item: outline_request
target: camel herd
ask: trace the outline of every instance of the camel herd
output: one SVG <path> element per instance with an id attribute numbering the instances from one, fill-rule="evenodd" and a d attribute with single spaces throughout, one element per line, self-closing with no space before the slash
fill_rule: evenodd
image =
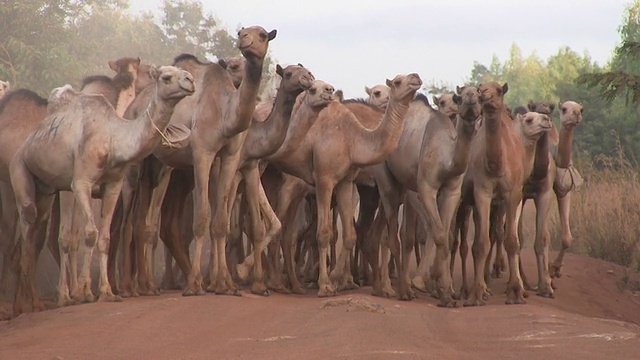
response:
<path id="1" fill-rule="evenodd" d="M 455 93 L 429 99 L 418 92 L 423 83 L 418 74 L 398 75 L 366 90 L 367 99 L 345 99 L 332 85 L 318 79 L 301 64 L 275 67 L 279 82 L 275 96 L 258 103 L 265 56 L 276 33 L 257 26 L 240 29 L 236 43 L 243 56 L 204 63 L 188 53 L 177 56 L 171 66 L 146 65 L 131 57 L 108 62 L 116 76 L 88 76 L 78 91 L 67 85 L 52 90 L 47 100 L 26 89 L 9 90 L 9 82 L 0 82 L 0 249 L 2 256 L 1 292 L 15 288 L 14 314 L 45 309 L 35 284 L 37 258 L 46 243 L 60 266 L 57 302 L 59 306 L 96 300 L 90 277 L 93 251 L 97 244 L 99 271 L 98 301 L 122 301 L 122 297 L 159 294 L 161 288 L 182 288 L 183 295 L 239 294 L 240 283 L 250 283 L 250 292 L 266 296 L 271 291 L 305 294 L 305 286 L 318 286 L 318 296 L 329 296 L 370 283 L 374 295 L 414 299 L 416 290 L 432 293 L 443 307 L 457 306 L 456 300 L 466 299 L 465 305 L 482 305 L 491 294 L 487 281 L 506 270 L 503 246 L 509 273 L 505 303 L 522 304 L 529 288 L 546 297 L 554 297 L 553 277 L 560 276 L 565 251 L 572 245 L 569 224 L 570 193 L 582 180 L 571 164 L 572 131 L 582 120 L 582 105 L 572 101 L 560 102 L 560 130 L 551 119 L 555 105 L 533 101 L 512 111 L 503 102 L 509 86 L 496 83 L 458 87 Z M 539 283 L 532 287 L 519 264 L 522 210 L 527 199 L 533 199 L 537 209 L 535 246 Z M 548 219 L 554 194 L 557 199 L 562 229 L 562 251 L 550 264 Z M 153 253 L 159 239 L 166 245 L 165 273 L 161 287 L 155 282 Z M 475 227 L 472 251 L 475 277 L 470 287 L 466 276 L 467 238 L 472 213 Z M 458 247 L 464 276 L 459 291 L 454 290 L 452 275 Z M 413 251 L 419 267 L 412 278 L 409 265 Z M 85 240 L 84 260 L 78 262 L 79 239 Z M 427 261 L 430 242 L 436 246 L 432 264 Z M 390 282 L 394 271 L 398 276 L 397 288 Z M 204 255 L 205 241 L 210 240 L 210 252 Z M 202 257 L 210 259 L 203 270 Z"/>

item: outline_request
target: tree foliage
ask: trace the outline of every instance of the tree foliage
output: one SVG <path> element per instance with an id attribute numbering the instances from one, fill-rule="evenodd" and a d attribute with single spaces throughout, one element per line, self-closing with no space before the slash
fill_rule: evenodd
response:
<path id="1" fill-rule="evenodd" d="M 206 14 L 199 0 L 164 0 L 164 10 L 159 19 L 148 13 L 133 15 L 127 13 L 129 0 L 31 0 L 4 2 L 0 8 L 0 79 L 11 81 L 13 87 L 26 87 L 44 96 L 53 88 L 69 83 L 77 87 L 84 76 L 95 74 L 111 74 L 106 61 L 124 57 L 140 57 L 144 63 L 170 64 L 175 56 L 183 52 L 195 54 L 199 59 L 212 61 L 216 58 L 241 55 L 235 45 L 235 31 L 229 33 L 212 14 Z M 272 60 L 266 58 L 265 74 Z"/>

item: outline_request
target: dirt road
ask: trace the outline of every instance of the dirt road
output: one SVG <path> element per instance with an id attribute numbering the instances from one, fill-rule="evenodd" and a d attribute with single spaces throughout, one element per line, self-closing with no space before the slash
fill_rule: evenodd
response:
<path id="1" fill-rule="evenodd" d="M 175 292 L 152 297 L 130 299 L 114 304 L 100 303 L 81 305 L 24 315 L 9 321 L 0 322 L 0 359 L 324 359 L 636 359 L 640 358 L 640 320 L 640 296 L 618 287 L 623 275 L 623 268 L 599 260 L 569 255 L 564 278 L 559 279 L 556 299 L 545 299 L 532 295 L 526 305 L 504 306 L 504 278 L 492 282 L 494 294 L 487 307 L 444 309 L 435 307 L 436 300 L 422 294 L 419 299 L 409 302 L 371 297 L 369 288 L 344 293 L 332 299 L 316 298 L 312 289 L 306 296 L 289 296 L 277 294 L 264 298 L 245 292 L 241 298 L 210 295 L 186 298 Z M 524 254 L 525 265 L 534 280 L 533 256 Z"/>

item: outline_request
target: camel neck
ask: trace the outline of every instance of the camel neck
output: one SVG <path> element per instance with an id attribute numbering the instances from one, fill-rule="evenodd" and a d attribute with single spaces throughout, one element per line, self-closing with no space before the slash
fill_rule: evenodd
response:
<path id="1" fill-rule="evenodd" d="M 385 160 L 387 156 L 396 149 L 404 127 L 404 118 L 409 108 L 409 103 L 405 103 L 392 99 L 389 103 L 381 122 L 375 129 L 371 130 L 367 129 L 356 120 L 353 129 L 354 137 L 351 142 L 352 149 L 351 153 L 353 157 L 353 164 L 357 166 L 365 166 L 379 163 Z"/>
<path id="2" fill-rule="evenodd" d="M 301 93 L 302 89 L 292 92 L 287 92 L 282 87 L 278 90 L 272 110 L 267 118 L 264 122 L 254 121 L 250 125 L 244 147 L 247 149 L 248 157 L 252 159 L 258 159 L 263 158 L 273 153 L 282 145 L 287 133 L 287 130 L 297 95 Z"/>
<path id="3" fill-rule="evenodd" d="M 532 173 L 531 172 L 531 176 L 534 181 L 541 180 L 547 177 L 548 173 L 549 165 L 549 135 L 547 131 L 537 140 L 535 148 L 535 155 Z"/>
<path id="4" fill-rule="evenodd" d="M 501 176 L 504 172 L 503 153 L 502 134 L 504 129 L 504 125 L 501 118 L 502 108 L 494 109 L 485 109 L 483 106 L 484 118 L 484 127 L 486 135 L 486 149 L 487 171 L 495 176 Z"/>
<path id="5" fill-rule="evenodd" d="M 291 116 L 290 123 L 281 146 L 271 155 L 267 156 L 267 160 L 271 162 L 276 162 L 285 160 L 289 154 L 297 150 L 303 141 L 308 131 L 316 120 L 321 109 L 315 109 L 305 104 L 303 98 L 303 102 Z"/>
<path id="6" fill-rule="evenodd" d="M 452 166 L 451 173 L 457 174 L 461 174 L 465 172 L 470 159 L 470 148 L 471 142 L 475 133 L 475 125 L 478 120 L 472 121 L 467 121 L 457 114 L 455 123 L 456 125 L 456 135 L 454 146 Z"/>
<path id="7" fill-rule="evenodd" d="M 559 133 L 559 138 L 558 149 L 556 157 L 556 165 L 561 168 L 568 168 L 570 164 L 571 160 L 572 145 L 573 137 L 573 132 L 574 128 L 570 127 L 562 126 Z"/>
<path id="8" fill-rule="evenodd" d="M 236 104 L 235 117 L 235 121 L 228 122 L 225 134 L 229 137 L 244 131 L 248 129 L 251 123 L 253 112 L 256 105 L 260 82 L 262 74 L 263 64 L 263 60 L 251 56 L 246 58 L 245 73 L 241 84 L 237 92 L 238 96 Z"/>

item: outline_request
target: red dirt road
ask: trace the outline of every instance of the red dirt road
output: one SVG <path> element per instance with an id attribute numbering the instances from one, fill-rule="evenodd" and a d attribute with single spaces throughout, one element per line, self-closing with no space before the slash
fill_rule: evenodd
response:
<path id="1" fill-rule="evenodd" d="M 275 294 L 265 299 L 245 292 L 243 297 L 206 296 L 186 298 L 175 292 L 153 297 L 129 299 L 117 304 L 99 303 L 75 306 L 26 315 L 0 323 L 0 359 L 331 359 L 583 359 L 640 359 L 640 318 L 640 296 L 617 286 L 624 273 L 621 267 L 590 258 L 568 255 L 564 278 L 557 280 L 556 299 L 545 299 L 532 295 L 526 305 L 504 306 L 504 279 L 494 280 L 491 285 L 494 294 L 487 307 L 444 309 L 435 307 L 436 300 L 424 295 L 412 302 L 370 297 L 370 288 L 344 293 L 335 298 L 325 299 L 317 298 L 311 289 L 306 297 Z M 530 279 L 535 279 L 532 253 L 525 252 L 524 260 Z"/>

